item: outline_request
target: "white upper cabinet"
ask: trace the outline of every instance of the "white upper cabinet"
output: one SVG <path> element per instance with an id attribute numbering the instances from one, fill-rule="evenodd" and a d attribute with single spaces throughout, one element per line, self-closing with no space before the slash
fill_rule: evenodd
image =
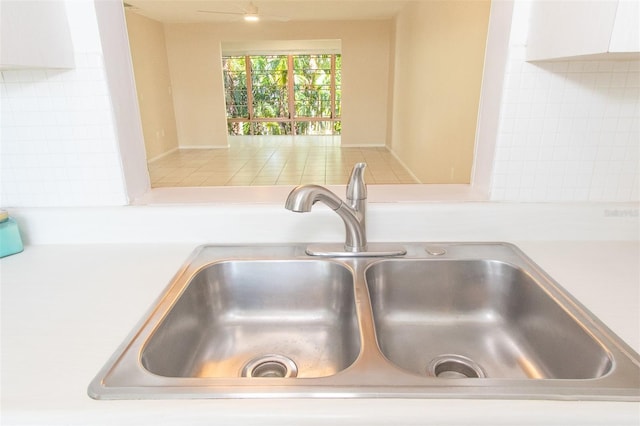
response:
<path id="1" fill-rule="evenodd" d="M 64 1 L 38 0 L 0 0 L 0 69 L 49 68 L 74 68 L 74 53 Z"/>
<path id="2" fill-rule="evenodd" d="M 640 59 L 640 0 L 533 0 L 531 6 L 531 17 L 527 45 L 527 61 L 562 59 Z"/>

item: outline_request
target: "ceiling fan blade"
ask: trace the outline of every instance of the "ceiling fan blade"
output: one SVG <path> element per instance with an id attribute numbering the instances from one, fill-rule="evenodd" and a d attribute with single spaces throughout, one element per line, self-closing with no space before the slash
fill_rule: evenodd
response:
<path id="1" fill-rule="evenodd" d="M 202 13 L 218 14 L 229 15 L 241 16 L 245 14 L 244 12 L 225 12 L 219 11 L 201 10 L 197 10 L 197 12 Z"/>
<path id="2" fill-rule="evenodd" d="M 266 20 L 286 22 L 290 20 L 290 18 L 285 16 L 271 15 L 263 15 L 259 10 L 257 6 L 251 1 L 244 11 L 240 12 L 230 12 L 207 10 L 198 10 L 198 12 L 203 13 L 216 14 L 223 15 L 242 16 L 245 20 L 250 21 Z"/>

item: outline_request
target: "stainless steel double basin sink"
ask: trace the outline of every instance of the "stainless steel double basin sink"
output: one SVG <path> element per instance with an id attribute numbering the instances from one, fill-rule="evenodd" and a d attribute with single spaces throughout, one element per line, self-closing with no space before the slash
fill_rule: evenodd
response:
<path id="1" fill-rule="evenodd" d="M 640 400 L 640 357 L 514 246 L 502 243 L 407 243 L 406 255 L 395 257 L 357 257 L 317 258 L 306 255 L 304 245 L 204 246 L 197 249 L 175 277 L 157 303 L 89 385 L 89 396 L 100 399 L 275 397 L 351 397 L 555 399 L 596 400 Z"/>

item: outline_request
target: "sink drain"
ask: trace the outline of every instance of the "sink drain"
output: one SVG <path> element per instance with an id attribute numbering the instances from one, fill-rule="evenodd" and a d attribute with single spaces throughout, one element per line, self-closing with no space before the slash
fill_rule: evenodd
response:
<path id="1" fill-rule="evenodd" d="M 474 361 L 464 356 L 452 354 L 447 354 L 436 357 L 429 363 L 427 371 L 429 375 L 440 378 L 485 378 L 486 376 L 481 366 Z"/>
<path id="2" fill-rule="evenodd" d="M 294 361 L 283 355 L 272 354 L 270 355 L 263 355 L 255 358 L 245 364 L 240 375 L 243 377 L 258 378 L 292 378 L 297 376 L 298 370 Z"/>

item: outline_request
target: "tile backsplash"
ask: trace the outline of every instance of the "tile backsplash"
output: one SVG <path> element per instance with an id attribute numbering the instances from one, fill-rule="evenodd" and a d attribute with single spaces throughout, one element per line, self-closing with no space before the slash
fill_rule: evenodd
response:
<path id="1" fill-rule="evenodd" d="M 100 57 L 85 55 L 87 66 L 69 71 L 2 71 L 2 141 L 1 145 L 2 163 L 2 204 L 7 206 L 26 205 L 48 206 L 67 205 L 120 205 L 125 203 L 119 154 L 115 142 L 114 128 L 110 113 L 110 101 L 105 81 L 100 76 L 101 67 L 92 67 L 92 63 L 101 61 Z"/>
<path id="2" fill-rule="evenodd" d="M 524 48 L 513 49 L 506 75 L 493 173 L 491 198 L 497 200 L 536 201 L 637 201 L 639 197 L 640 89 L 640 61 L 573 61 L 530 63 L 524 62 Z"/>

